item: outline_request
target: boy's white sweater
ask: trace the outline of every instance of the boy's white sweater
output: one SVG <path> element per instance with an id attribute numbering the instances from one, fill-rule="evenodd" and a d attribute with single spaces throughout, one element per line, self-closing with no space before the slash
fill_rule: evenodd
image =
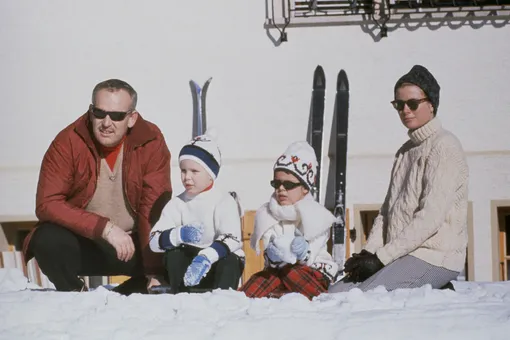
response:
<path id="1" fill-rule="evenodd" d="M 164 231 L 176 227 L 188 224 L 202 225 L 204 229 L 200 243 L 191 245 L 200 248 L 207 248 L 216 240 L 220 241 L 226 244 L 231 252 L 241 257 L 245 257 L 242 249 L 241 232 L 241 222 L 238 204 L 230 194 L 219 190 L 214 186 L 209 190 L 201 193 L 194 197 L 188 197 L 185 192 L 170 200 L 164 208 L 161 215 L 160 220 L 156 223 L 151 232 L 150 247 L 153 252 L 163 252 L 166 250 L 159 248 L 159 235 Z"/>
<path id="2" fill-rule="evenodd" d="M 450 132 L 442 128 L 440 121 L 436 117 L 421 128 L 409 132 L 410 140 L 403 145 L 396 154 L 387 195 L 369 236 L 365 249 L 376 254 L 382 263 L 386 265 L 407 254 L 417 257 L 433 265 L 459 272 L 464 269 L 467 243 L 467 218 L 469 170 L 463 149 L 458 139 Z"/>

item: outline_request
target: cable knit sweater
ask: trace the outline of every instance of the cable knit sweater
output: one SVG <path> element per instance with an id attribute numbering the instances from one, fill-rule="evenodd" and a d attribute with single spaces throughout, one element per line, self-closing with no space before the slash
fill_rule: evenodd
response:
<path id="1" fill-rule="evenodd" d="M 405 255 L 412 255 L 433 265 L 459 272 L 464 268 L 467 243 L 467 216 L 469 171 L 463 149 L 458 139 L 450 132 L 442 128 L 439 118 L 435 118 L 421 128 L 409 132 L 410 139 L 396 152 L 389 188 L 384 202 L 371 230 L 365 249 L 376 254 L 382 263 L 386 265 Z"/>

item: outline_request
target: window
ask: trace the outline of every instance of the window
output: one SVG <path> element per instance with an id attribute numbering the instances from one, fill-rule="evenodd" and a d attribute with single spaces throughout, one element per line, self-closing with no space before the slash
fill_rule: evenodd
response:
<path id="1" fill-rule="evenodd" d="M 509 280 L 510 266 L 510 215 L 505 215 L 505 222 L 501 229 L 500 228 L 501 257 L 503 280 Z"/>
<path id="2" fill-rule="evenodd" d="M 25 221 L 21 222 L 2 222 L 0 225 L 2 237 L 2 242 L 4 250 L 13 251 L 21 251 L 25 237 L 26 237 L 34 226 L 35 226 L 36 222 Z"/>
<path id="3" fill-rule="evenodd" d="M 361 237 L 362 237 L 361 241 L 363 245 L 365 245 L 375 220 L 378 215 L 378 210 L 366 210 L 360 212 L 361 222 L 361 229 L 362 233 Z"/>
<path id="4" fill-rule="evenodd" d="M 492 281 L 505 281 L 510 280 L 510 200 L 491 200 L 491 235 L 492 267 Z"/>
<path id="5" fill-rule="evenodd" d="M 381 204 L 361 204 L 354 206 L 354 227 L 356 231 L 356 239 L 354 242 L 354 247 L 353 252 L 359 252 L 364 246 L 369 235 L 376 217 L 378 215 Z"/>
<path id="6" fill-rule="evenodd" d="M 498 275 L 498 279 L 504 281 L 510 280 L 510 206 L 501 206 L 497 208 L 498 230 Z"/>

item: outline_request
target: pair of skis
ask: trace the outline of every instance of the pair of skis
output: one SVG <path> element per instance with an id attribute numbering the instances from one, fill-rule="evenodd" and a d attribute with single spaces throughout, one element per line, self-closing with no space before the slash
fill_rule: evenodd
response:
<path id="1" fill-rule="evenodd" d="M 333 213 L 337 217 L 337 221 L 332 227 L 332 249 L 334 261 L 339 265 L 340 273 L 342 273 L 346 255 L 345 244 L 350 241 L 346 239 L 346 226 L 345 205 L 347 154 L 348 120 L 349 110 L 349 85 L 346 72 L 342 69 L 337 75 L 336 92 L 333 119 L 334 128 L 333 132 L 334 140 L 334 150 L 329 150 L 334 162 L 334 167 L 330 167 L 334 172 L 335 179 L 334 184 L 335 201 Z M 309 128 L 309 141 L 316 154 L 319 165 L 316 181 L 316 186 L 314 194 L 317 201 L 320 201 L 320 180 L 322 153 L 322 149 L 324 118 L 324 107 L 326 83 L 324 71 L 322 67 L 318 65 L 314 72 L 311 109 Z"/>

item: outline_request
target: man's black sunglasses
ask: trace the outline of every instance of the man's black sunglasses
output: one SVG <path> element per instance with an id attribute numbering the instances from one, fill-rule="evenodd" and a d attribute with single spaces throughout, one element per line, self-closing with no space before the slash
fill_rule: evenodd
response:
<path id="1" fill-rule="evenodd" d="M 89 110 L 94 116 L 95 118 L 100 119 L 104 119 L 108 115 L 112 121 L 121 121 L 125 119 L 126 115 L 133 112 L 132 110 L 130 111 L 125 112 L 109 111 L 105 111 L 98 108 L 92 105 L 90 105 Z"/>
<path id="2" fill-rule="evenodd" d="M 394 108 L 398 111 L 402 111 L 406 105 L 406 103 L 410 110 L 415 111 L 423 101 L 428 101 L 428 98 L 422 98 L 420 99 L 410 99 L 406 101 L 400 100 L 395 100 L 391 102 Z"/>
<path id="3" fill-rule="evenodd" d="M 278 189 L 282 184 L 285 190 L 291 190 L 302 185 L 300 182 L 284 181 L 276 180 L 272 180 L 270 183 L 273 188 Z"/>

